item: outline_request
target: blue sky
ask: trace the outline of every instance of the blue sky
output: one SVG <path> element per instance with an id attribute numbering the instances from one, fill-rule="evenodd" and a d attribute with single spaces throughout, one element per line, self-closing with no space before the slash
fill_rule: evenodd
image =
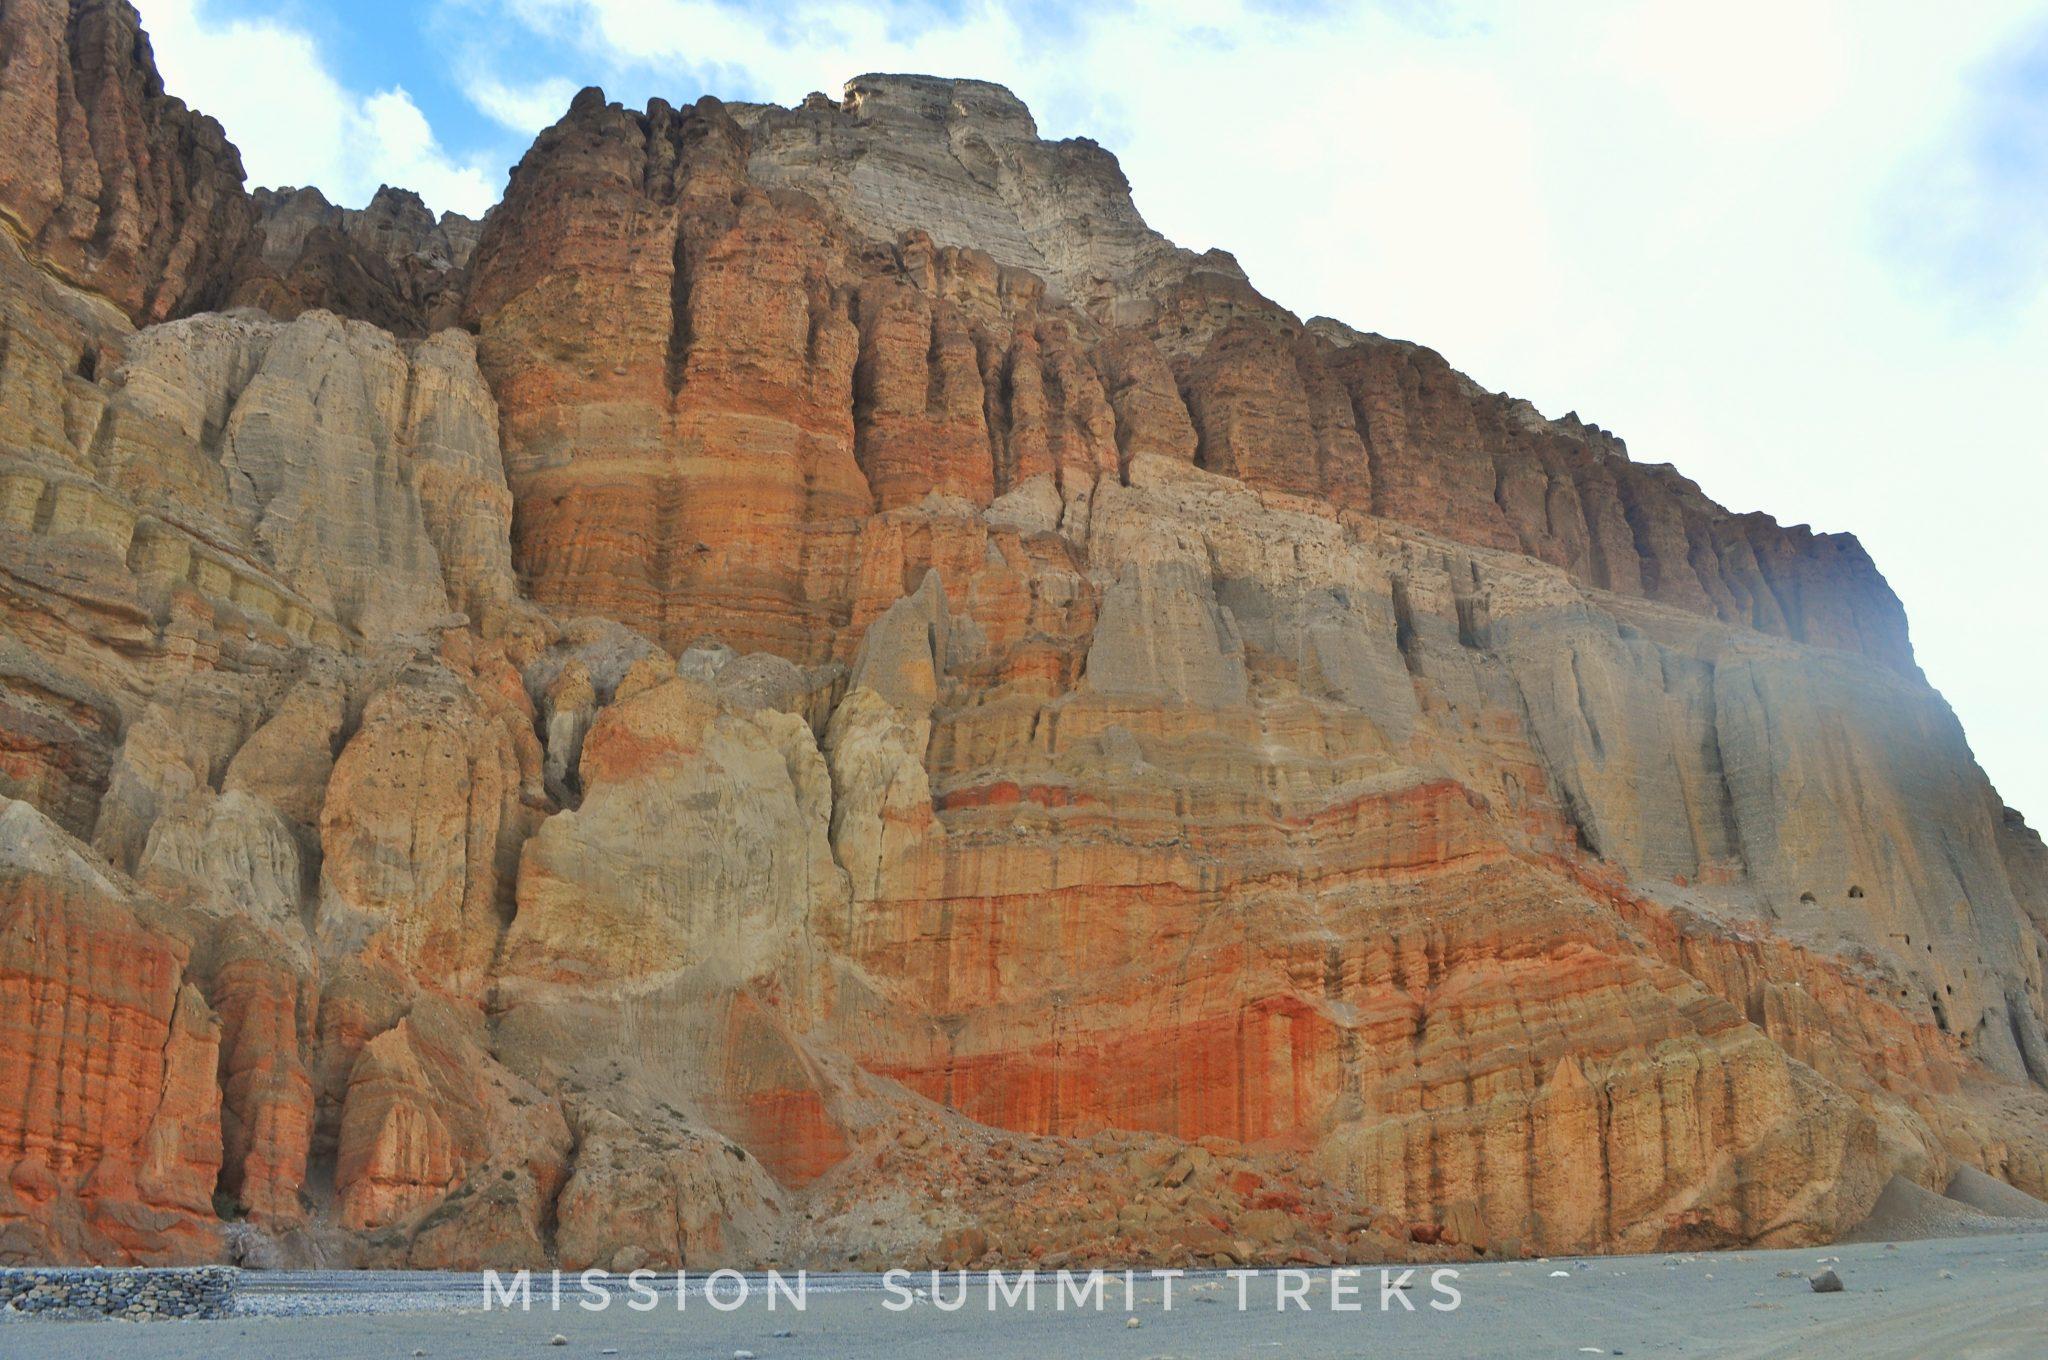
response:
<path id="1" fill-rule="evenodd" d="M 1618 430 L 1640 462 L 1673 462 L 1728 506 L 1860 535 L 1908 607 L 1921 664 L 1948 696 L 2007 801 L 2048 822 L 2048 729 L 2038 692 L 2048 653 L 2030 619 L 2048 577 L 2048 435 L 2039 395 L 2048 366 L 2048 0 L 1983 0 L 1964 6 L 1830 0 L 1580 0 L 1537 6 L 1505 0 L 1127 0 L 1106 4 L 899 0 L 365 0 L 138 0 L 170 88 L 222 120 L 257 183 L 316 183 L 337 201 L 358 205 L 385 180 L 418 189 L 434 207 L 482 212 L 531 138 L 587 83 L 634 104 L 712 94 L 789 103 L 869 70 L 913 70 L 996 79 L 1021 94 L 1048 136 L 1091 135 L 1118 154 L 1151 223 L 1184 245 L 1233 250 L 1261 289 L 1293 309 L 1428 343 L 1482 382 Z"/>
<path id="2" fill-rule="evenodd" d="M 350 5 L 314 0 L 281 0 L 270 4 L 241 0 L 209 1 L 199 8 L 209 22 L 274 20 L 311 34 L 329 68 L 344 85 L 364 92 L 397 86 L 407 91 L 428 118 L 443 145 L 459 160 L 486 153 L 501 158 L 522 149 L 508 131 L 465 97 L 459 80 L 447 59 L 451 41 L 468 41 L 469 31 L 489 20 L 481 8 L 405 3 L 401 0 L 364 0 Z"/>
<path id="3" fill-rule="evenodd" d="M 1943 140 L 1926 157 L 1910 163 L 1904 175 L 1938 192 L 1915 194 L 1903 186 L 1898 197 L 1904 209 L 1888 222 L 1893 234 L 1886 245 L 1922 275 L 1919 281 L 1957 306 L 1959 323 L 2004 321 L 2048 286 L 2048 64 L 2048 25 L 2043 23 L 1987 58 L 1977 71 L 1968 107 L 1954 137 Z"/>

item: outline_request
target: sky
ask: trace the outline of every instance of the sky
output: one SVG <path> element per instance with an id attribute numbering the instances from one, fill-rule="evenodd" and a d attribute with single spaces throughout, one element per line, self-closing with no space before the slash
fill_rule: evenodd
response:
<path id="1" fill-rule="evenodd" d="M 1529 6 L 1508 0 L 859 0 L 138 0 L 169 89 L 221 120 L 256 184 L 313 184 L 350 207 L 387 182 L 417 189 L 433 208 L 482 212 L 529 141 L 588 83 L 636 107 L 657 94 L 678 105 L 704 94 L 790 104 L 867 71 L 910 71 L 998 80 L 1025 98 L 1046 137 L 1091 136 L 1118 155 L 1148 222 L 1184 246 L 1232 250 L 1261 290 L 1293 310 L 1428 344 L 1484 384 L 1616 430 L 1639 462 L 1675 464 L 1726 506 L 1859 536 L 1906 605 L 1919 662 L 1959 712 L 1974 750 L 2008 803 L 2048 823 L 2048 647 L 2036 622 L 2048 564 L 2048 0 L 1987 0 L 1965 5 L 1807 0 L 1601 0 Z"/>

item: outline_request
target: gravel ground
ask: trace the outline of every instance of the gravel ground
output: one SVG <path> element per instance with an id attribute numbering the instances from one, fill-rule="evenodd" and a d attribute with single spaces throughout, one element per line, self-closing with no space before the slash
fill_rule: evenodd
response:
<path id="1" fill-rule="evenodd" d="M 747 1351 L 760 1360 L 973 1360 L 1089 1356 L 1109 1360 L 1237 1360 L 1244 1357 L 1483 1356 L 1781 1357 L 1974 1360 L 2048 1355 L 2048 1231 L 1997 1236 L 1772 1252 L 1529 1261 L 1460 1267 L 1461 1306 L 1453 1312 L 1431 1312 L 1426 1271 L 1417 1274 L 1416 1311 L 1378 1311 L 1376 1274 L 1367 1273 L 1363 1312 L 1331 1312 L 1327 1277 L 1313 1271 L 1309 1311 L 1274 1312 L 1275 1278 L 1269 1271 L 1247 1282 L 1249 1309 L 1236 1308 L 1236 1282 L 1218 1277 L 1178 1281 L 1171 1311 L 1163 1309 L 1157 1287 L 1140 1284 L 1138 1306 L 1127 1316 L 1117 1287 L 1107 1311 L 989 1311 L 978 1283 L 959 1312 L 942 1312 L 927 1302 L 893 1313 L 874 1277 L 818 1277 L 803 1312 L 769 1311 L 757 1301 L 733 1312 L 714 1312 L 694 1293 L 678 1313 L 670 1290 L 651 1313 L 629 1311 L 622 1296 L 600 1314 L 574 1307 L 574 1280 L 566 1281 L 564 1311 L 548 1312 L 542 1276 L 532 1312 L 481 1311 L 481 1282 L 472 1276 L 279 1274 L 252 1279 L 243 1292 L 244 1315 L 223 1321 L 142 1324 L 16 1321 L 0 1328 L 0 1356 L 40 1360 L 200 1360 L 231 1353 L 273 1360 L 402 1360 L 420 1353 L 435 1360 L 505 1360 L 509 1357 L 732 1357 Z M 1826 1264 L 1841 1273 L 1843 1293 L 1815 1294 L 1805 1278 Z"/>
<path id="2" fill-rule="evenodd" d="M 1979 1201 L 2004 1205 L 2000 1212 L 1988 1212 L 1969 1200 L 1938 1194 L 1897 1175 L 1887 1183 L 1868 1217 L 1841 1240 L 1860 1243 L 1997 1235 L 2048 1230 L 2048 1217 L 2019 1220 L 2009 1213 L 2030 1204 L 2048 1211 L 2048 1206 L 1998 1182 L 1989 1182 L 2017 1198 L 1998 1202 L 1980 1187 L 1964 1186 Z"/>
<path id="3" fill-rule="evenodd" d="M 1987 1214 L 2003 1218 L 2036 1219 L 2048 1224 L 2048 1203 L 2034 1197 L 1973 1167 L 1966 1165 L 1957 1170 L 1945 1192 L 1945 1197 Z"/>

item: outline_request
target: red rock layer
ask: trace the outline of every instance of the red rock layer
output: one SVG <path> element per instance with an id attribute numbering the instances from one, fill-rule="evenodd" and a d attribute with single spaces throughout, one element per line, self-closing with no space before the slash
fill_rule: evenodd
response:
<path id="1" fill-rule="evenodd" d="M 1320 391 L 1328 432 L 1319 434 L 1320 457 L 1293 451 L 1271 478 L 1249 477 L 1470 543 L 1521 553 L 1561 566 L 1592 586 L 1651 599 L 1777 636 L 1861 654 L 1912 673 L 1903 610 L 1853 536 L 1815 534 L 1804 526 L 1782 527 L 1765 515 L 1728 513 L 1672 468 L 1631 463 L 1619 439 L 1570 417 L 1542 421 L 1527 404 L 1480 389 L 1431 350 L 1314 323 L 1296 343 L 1295 362 L 1303 383 Z"/>
<path id="2" fill-rule="evenodd" d="M 912 504 L 934 491 L 983 506 L 1044 472 L 1069 488 L 1141 451 L 1183 457 L 1244 481 L 1555 563 L 1586 583 L 1911 670 L 1902 611 L 1856 541 L 1725 512 L 1669 468 L 1634 465 L 1610 434 L 1480 389 L 1431 351 L 1319 321 L 1304 327 L 1231 274 L 1191 268 L 1160 288 L 1149 325 L 1110 328 L 1048 296 L 1041 280 L 911 229 L 891 246 L 860 239 L 825 199 L 756 187 L 754 141 L 715 100 L 634 114 L 589 89 L 524 158 L 480 245 L 467 311 L 482 333 L 481 359 L 505 410 L 508 463 L 520 505 L 517 553 L 539 599 L 625 618 L 676 647 L 700 632 L 810 660 L 849 607 L 850 516 Z"/>
<path id="3" fill-rule="evenodd" d="M 1324 806 L 1277 824 L 1247 806 L 1151 805 L 1127 789 L 1100 811 L 1075 792 L 944 800 L 945 896 L 861 907 L 849 951 L 887 988 L 883 1006 L 846 1017 L 862 1063 L 983 1124 L 1030 1134 L 1083 1135 L 1100 1125 L 1309 1151 L 1366 1201 L 1420 1224 L 1456 1224 L 1464 1242 L 1555 1249 L 1801 1239 L 1813 1222 L 1874 1193 L 1869 1122 L 1847 1102 L 1818 1099 L 1734 1007 L 1643 953 L 1620 919 L 1584 904 L 1577 885 L 1510 858 L 1462 787 L 1446 781 Z M 1279 834 L 1301 845 L 1282 881 L 1254 868 Z M 1043 889 L 1033 861 L 1050 850 L 1075 887 Z M 1131 846 L 1170 839 L 1184 848 L 1148 867 Z M 1021 892 L 981 899 L 971 885 L 984 878 L 1014 881 Z"/>
<path id="4" fill-rule="evenodd" d="M 314 1112 L 313 1089 L 304 1056 L 313 1038 L 318 993 L 310 981 L 277 956 L 275 940 L 260 935 L 225 932 L 217 947 L 229 956 L 213 963 L 209 1002 L 222 1021 L 219 1079 L 221 1094 L 222 1165 L 218 1188 L 234 1212 L 267 1227 L 289 1228 L 306 1221 L 308 1207 L 300 1197 L 308 1175 Z"/>
<path id="5" fill-rule="evenodd" d="M 23 804 L 7 803 L 0 834 L 38 837 L 48 853 L 71 862 L 39 873 L 14 864 L 0 878 L 0 1042 L 12 1056 L 0 1077 L 0 1251 L 12 1258 L 158 1263 L 208 1259 L 215 1255 L 212 1196 L 221 1161 L 220 1092 L 215 1080 L 220 1027 L 197 990 L 184 981 L 185 950 L 179 941 L 145 927 L 113 896 L 96 888 L 73 849 Z"/>
<path id="6" fill-rule="evenodd" d="M 739 132 L 712 107 L 703 116 L 680 116 L 657 102 L 645 116 L 626 114 L 586 91 L 572 117 L 545 135 L 512 176 L 504 224 L 480 244 L 470 305 L 500 401 L 510 473 L 519 498 L 514 547 L 539 601 L 630 620 L 667 641 L 709 631 L 801 656 L 819 624 L 804 587 L 812 576 L 844 576 L 853 523 L 871 504 L 850 452 L 848 397 L 857 343 L 849 302 L 824 274 L 825 233 L 814 208 L 741 189 Z"/>

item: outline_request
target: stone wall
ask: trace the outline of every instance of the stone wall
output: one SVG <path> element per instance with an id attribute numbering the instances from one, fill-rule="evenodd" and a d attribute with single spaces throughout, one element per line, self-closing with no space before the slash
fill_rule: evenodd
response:
<path id="1" fill-rule="evenodd" d="M 187 1269 L 0 1269 L 0 1310 L 45 1318 L 117 1318 L 135 1321 L 221 1318 L 232 1312 L 239 1269 L 218 1266 Z"/>

